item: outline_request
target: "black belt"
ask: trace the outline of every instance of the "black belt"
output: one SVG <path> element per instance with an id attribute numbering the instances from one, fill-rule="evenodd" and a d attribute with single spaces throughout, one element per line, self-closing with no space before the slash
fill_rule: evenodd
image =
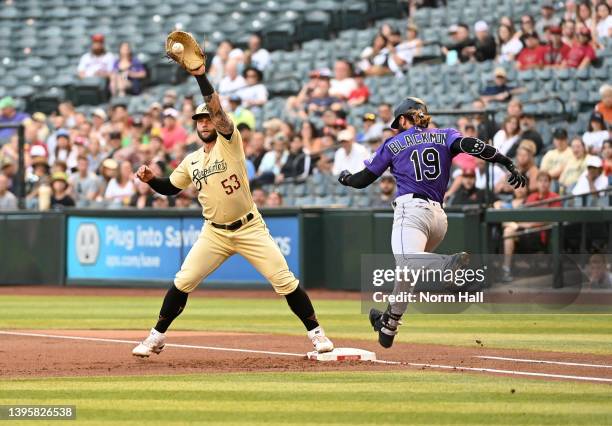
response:
<path id="1" fill-rule="evenodd" d="M 245 218 L 244 224 L 242 220 L 243 219 L 240 219 L 230 224 L 219 224 L 212 222 L 211 223 L 212 226 L 219 229 L 223 229 L 233 231 L 237 230 L 250 221 L 254 218 L 254 214 L 252 213 L 248 213 Z"/>
<path id="2" fill-rule="evenodd" d="M 415 193 L 413 193 L 412 196 L 413 199 L 422 199 L 420 200 L 430 201 L 430 200 L 426 195 Z M 396 204 L 395 200 L 392 204 L 392 205 L 395 209 L 396 206 Z"/>

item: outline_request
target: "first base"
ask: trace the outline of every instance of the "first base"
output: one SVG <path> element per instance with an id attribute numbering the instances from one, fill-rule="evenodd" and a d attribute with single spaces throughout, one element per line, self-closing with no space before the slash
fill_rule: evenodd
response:
<path id="1" fill-rule="evenodd" d="M 352 348 L 334 348 L 331 352 L 321 353 L 314 351 L 306 353 L 309 360 L 324 361 L 376 361 L 376 353 L 360 349 Z"/>

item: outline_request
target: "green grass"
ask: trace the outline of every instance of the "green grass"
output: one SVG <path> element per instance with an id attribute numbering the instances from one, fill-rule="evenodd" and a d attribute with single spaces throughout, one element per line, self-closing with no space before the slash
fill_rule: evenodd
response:
<path id="1" fill-rule="evenodd" d="M 406 316 L 398 341 L 403 342 L 447 344 L 465 346 L 476 346 L 475 340 L 480 340 L 487 347 L 612 354 L 612 315 L 594 314 L 491 314 L 434 315 L 417 314 Z M 157 316 L 161 302 L 161 297 L 98 297 L 76 296 L 1 296 L 0 301 L 0 329 L 149 329 Z M 251 332 L 264 332 L 282 334 L 303 334 L 302 326 L 291 314 L 283 298 L 273 299 L 238 299 L 197 297 L 189 300 L 186 310 L 173 325 L 173 329 Z M 321 321 L 330 336 L 372 340 L 374 336 L 365 315 L 360 314 L 360 302 L 353 300 L 315 300 L 314 303 Z"/>
<path id="2" fill-rule="evenodd" d="M 510 378 L 411 371 L 386 373 L 376 372 L 293 373 L 210 374 L 206 375 L 15 380 L 3 381 L 0 390 L 0 404 L 72 404 L 77 406 L 77 420 L 93 424 L 107 422 L 114 424 L 164 424 L 195 423 L 249 425 L 317 425 L 336 424 L 355 425 L 374 424 L 378 426 L 404 424 L 440 425 L 444 424 L 469 425 L 587 425 L 612 423 L 609 386 L 514 379 Z"/>

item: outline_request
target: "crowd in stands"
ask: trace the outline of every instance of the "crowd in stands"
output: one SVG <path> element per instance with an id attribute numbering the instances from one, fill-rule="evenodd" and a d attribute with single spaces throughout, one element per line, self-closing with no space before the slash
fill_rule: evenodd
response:
<path id="1" fill-rule="evenodd" d="M 50 191 L 50 207 L 197 207 L 196 192 L 191 188 L 172 198 L 154 194 L 148 186 L 136 180 L 133 172 L 142 164 L 149 164 L 157 175 L 167 175 L 190 152 L 201 147 L 191 117 L 199 100 L 192 96 L 179 97 L 175 90 L 167 90 L 160 102 L 152 102 L 146 111 L 129 111 L 124 96 L 141 93 L 147 72 L 127 43 L 122 43 L 117 56 L 107 51 L 102 33 L 91 37 L 91 50 L 83 55 L 76 71 L 80 78 L 107 77 L 113 100 L 107 109 L 98 108 L 86 115 L 66 100 L 49 116 L 39 112 L 30 115 L 16 109 L 16 101 L 9 96 L 0 100 L 0 123 L 25 123 L 27 205 L 31 208 L 40 207 L 41 192 Z M 359 171 L 377 147 L 395 133 L 389 126 L 393 118 L 393 106 L 382 102 L 363 115 L 360 123 L 350 125 L 347 113 L 352 107 L 369 104 L 371 95 L 365 77 L 405 73 L 426 42 L 419 38 L 419 29 L 409 19 L 405 33 L 386 23 L 356 62 L 338 58 L 332 69 L 314 69 L 300 91 L 286 100 L 284 120 L 279 117 L 257 124 L 254 113 L 268 101 L 269 95 L 263 79 L 272 59 L 258 34 L 252 34 L 244 51 L 227 40 L 218 45 L 208 73 L 243 138 L 249 177 L 256 204 L 273 208 L 285 204 L 281 193 L 269 188 L 289 182 L 300 184 L 313 175 L 335 176 L 342 170 Z M 581 134 L 569 134 L 563 125 L 554 130 L 551 140 L 545 140 L 538 131 L 537 116 L 523 111 L 523 105 L 515 96 L 526 90 L 509 83 L 506 68 L 499 66 L 494 69 L 494 81 L 468 109 L 483 110 L 493 102 L 507 105 L 506 118 L 500 123 L 491 123 L 484 114 L 460 116 L 455 125 L 463 134 L 487 140 L 512 159 L 529 180 L 527 189 L 515 190 L 506 184 L 505 173 L 498 167 L 489 168 L 476 158 L 461 154 L 454 159 L 455 171 L 445 199 L 448 205 L 490 204 L 502 208 L 515 208 L 562 195 L 588 193 L 607 189 L 612 171 L 612 150 L 610 138 L 612 119 L 612 85 L 604 84 L 600 89 L 601 100 L 592 111 L 589 124 Z M 605 38 L 612 37 L 610 2 L 600 1 L 588 6 L 568 0 L 563 10 L 555 10 L 553 3 L 543 0 L 540 17 L 522 16 L 518 27 L 506 16 L 492 27 L 482 20 L 472 27 L 458 22 L 448 30 L 452 42 L 441 49 L 448 64 L 471 61 L 514 62 L 518 70 L 545 67 L 589 67 L 596 59 L 595 52 Z M 16 207 L 14 195 L 19 145 L 14 129 L 0 129 L 0 210 Z M 383 207 L 391 205 L 395 183 L 386 175 L 378 183 L 378 194 L 371 205 Z M 572 200 L 575 205 L 608 204 L 608 195 Z"/>

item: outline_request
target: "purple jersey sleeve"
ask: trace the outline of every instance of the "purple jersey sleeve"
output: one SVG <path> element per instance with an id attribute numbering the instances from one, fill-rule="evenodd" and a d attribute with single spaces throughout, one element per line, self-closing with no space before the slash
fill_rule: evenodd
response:
<path id="1" fill-rule="evenodd" d="M 380 177 L 391 164 L 392 162 L 392 156 L 391 152 L 387 147 L 387 141 L 381 145 L 369 159 L 364 161 L 366 168 L 376 175 Z"/>
<path id="2" fill-rule="evenodd" d="M 447 135 L 446 141 L 446 145 L 450 152 L 452 145 L 455 141 L 463 136 L 457 129 L 451 128 L 446 128 L 445 131 Z"/>

